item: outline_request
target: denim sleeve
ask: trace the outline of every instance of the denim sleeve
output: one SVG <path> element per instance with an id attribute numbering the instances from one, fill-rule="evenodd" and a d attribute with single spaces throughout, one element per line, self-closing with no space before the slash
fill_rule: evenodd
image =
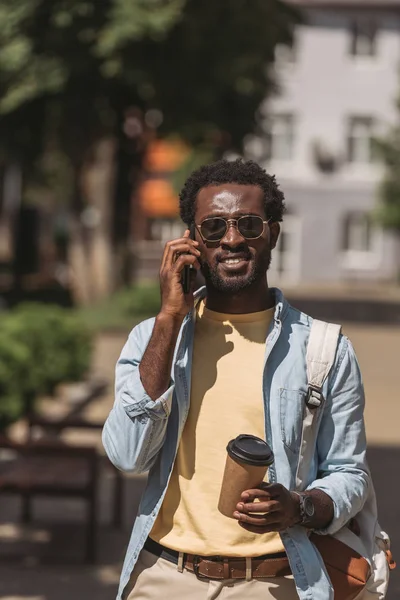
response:
<path id="1" fill-rule="evenodd" d="M 146 321 L 138 326 L 132 331 L 116 365 L 115 396 L 114 405 L 104 425 L 102 437 L 104 448 L 110 460 L 117 468 L 134 473 L 142 473 L 150 469 L 157 457 L 159 451 L 164 443 L 168 419 L 171 409 L 174 386 L 172 382 L 168 390 L 159 398 L 153 401 L 146 392 L 142 384 L 139 371 L 139 365 L 152 333 L 152 325 L 150 321 Z"/>
<path id="2" fill-rule="evenodd" d="M 318 466 L 319 477 L 306 489 L 321 489 L 332 498 L 334 505 L 334 518 L 327 528 L 316 533 L 331 534 L 336 532 L 361 510 L 366 500 L 370 483 L 370 476 L 366 461 L 366 440 L 364 420 L 364 393 L 360 370 L 352 345 L 347 338 L 342 337 L 335 369 L 332 376 L 317 440 Z"/>

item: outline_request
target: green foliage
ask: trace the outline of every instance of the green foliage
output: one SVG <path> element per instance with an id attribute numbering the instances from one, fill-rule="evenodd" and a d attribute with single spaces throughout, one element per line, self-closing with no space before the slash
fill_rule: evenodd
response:
<path id="1" fill-rule="evenodd" d="M 139 96 L 146 102 L 160 109 L 164 115 L 161 131 L 166 134 L 175 131 L 191 143 L 208 142 L 212 141 L 227 147 L 241 148 L 242 140 L 256 125 L 256 113 L 266 96 L 276 89 L 269 66 L 273 62 L 275 48 L 278 43 L 290 44 L 294 22 L 298 19 L 296 13 L 281 0 L 233 0 L 206 1 L 186 0 L 181 16 L 161 42 L 145 39 L 139 44 L 129 43 L 120 53 L 125 78 L 137 81 Z M 139 54 L 147 58 L 143 61 L 136 61 Z M 222 133 L 217 141 L 218 132 Z"/>
<path id="2" fill-rule="evenodd" d="M 158 281 L 150 281 L 138 283 L 130 287 L 124 288 L 117 292 L 104 302 L 94 306 L 82 308 L 77 311 L 79 315 L 89 326 L 95 330 L 114 329 L 124 329 L 128 331 L 138 322 L 144 319 L 155 315 L 159 312 L 160 306 L 160 293 Z"/>
<path id="3" fill-rule="evenodd" d="M 143 317 L 157 314 L 160 309 L 160 292 L 158 283 L 146 282 L 122 290 L 116 294 L 116 301 L 122 313 L 130 317 Z"/>
<path id="4" fill-rule="evenodd" d="M 66 74 L 62 64 L 57 58 L 35 53 L 34 46 L 34 41 L 28 34 L 30 22 L 40 9 L 40 0 L 30 0 L 26 2 L 12 2 L 8 1 L 2 2 L 0 9 L 0 80 L 3 90 L 0 100 L 0 113 L 8 113 L 16 109 L 25 103 L 45 93 L 53 93 L 60 90 L 65 81 Z"/>
<path id="5" fill-rule="evenodd" d="M 90 367 L 93 345 L 93 338 L 90 329 L 73 313 L 59 307 L 36 304 L 25 304 L 3 315 L 0 321 L 2 332 L 0 347 L 0 429 L 20 416 L 26 409 L 27 398 L 34 397 L 40 393 L 51 392 L 56 384 L 66 381 L 76 381 L 82 379 Z"/>
<path id="6" fill-rule="evenodd" d="M 30 351 L 23 343 L 19 341 L 9 332 L 3 330 L 0 339 L 0 431 L 4 430 L 7 426 L 22 416 L 25 409 L 25 399 L 27 391 L 26 381 L 30 366 Z"/>
<path id="7" fill-rule="evenodd" d="M 33 303 L 21 305 L 13 311 L 5 320 L 5 328 L 14 335 L 17 340 L 29 348 L 33 363 L 27 378 L 30 387 L 36 391 L 43 391 L 50 390 L 57 384 L 63 381 L 71 381 L 81 379 L 89 368 L 92 349 L 92 339 L 90 331 L 86 329 L 83 323 L 67 310 L 60 307 Z"/>
<path id="8" fill-rule="evenodd" d="M 378 155 L 386 166 L 384 178 L 379 188 L 379 203 L 375 212 L 376 220 L 385 228 L 394 230 L 400 233 L 400 126 L 393 129 L 386 139 L 376 140 L 375 145 Z"/>
<path id="9" fill-rule="evenodd" d="M 202 0 L 101 0 L 76 0 L 72 3 L 65 0 L 3 0 L 0 11 L 0 114 L 9 115 L 26 111 L 33 124 L 32 103 L 38 102 L 46 108 L 37 136 L 45 137 L 56 132 L 59 145 L 73 158 L 106 132 L 115 134 L 123 111 L 128 106 L 137 105 L 140 109 L 157 108 L 164 114 L 162 134 L 177 133 L 190 141 L 207 140 L 218 131 L 226 132 L 226 144 L 240 146 L 243 136 L 251 131 L 255 124 L 255 113 L 265 96 L 275 88 L 267 65 L 273 61 L 275 46 L 279 43 L 291 43 L 293 25 L 298 19 L 297 13 L 280 0 Z M 20 127 L 18 119 L 9 133 L 14 141 Z M 19 149 L 23 143 L 41 146 L 35 139 L 19 140 Z M 7 132 L 9 123 L 3 117 L 0 126 Z M 54 105 L 60 107 L 54 122 Z M 47 112 L 52 114 L 52 123 L 48 122 Z"/>
<path id="10" fill-rule="evenodd" d="M 114 0 L 108 15 L 108 21 L 99 34 L 96 41 L 98 55 L 111 60 L 117 59 L 116 53 L 130 43 L 147 37 L 157 40 L 162 39 L 166 36 L 169 29 L 180 17 L 185 1 L 181 0 L 137 0 L 129 2 L 125 0 Z M 121 64 L 118 60 L 118 71 L 120 72 Z"/>

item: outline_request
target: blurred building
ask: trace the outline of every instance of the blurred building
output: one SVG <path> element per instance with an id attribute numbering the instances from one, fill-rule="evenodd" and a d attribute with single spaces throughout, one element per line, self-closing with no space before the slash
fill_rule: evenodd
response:
<path id="1" fill-rule="evenodd" d="M 304 23 L 296 29 L 293 49 L 277 47 L 276 68 L 280 87 L 279 94 L 265 103 L 261 136 L 249 138 L 246 151 L 276 176 L 286 196 L 289 211 L 285 220 L 282 237 L 272 263 L 273 281 L 291 284 L 316 281 L 333 282 L 363 280 L 396 280 L 400 264 L 400 248 L 394 236 L 373 225 L 371 216 L 377 197 L 377 188 L 384 172 L 374 156 L 372 140 L 383 133 L 397 119 L 396 102 L 400 95 L 400 0 L 286 0 L 304 11 Z"/>

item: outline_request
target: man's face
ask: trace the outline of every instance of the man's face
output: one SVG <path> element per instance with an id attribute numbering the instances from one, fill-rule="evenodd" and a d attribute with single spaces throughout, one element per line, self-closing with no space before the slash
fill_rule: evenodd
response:
<path id="1" fill-rule="evenodd" d="M 271 261 L 271 251 L 275 246 L 279 233 L 279 223 L 264 224 L 263 234 L 257 239 L 245 239 L 234 225 L 229 226 L 223 238 L 218 242 L 208 242 L 203 240 L 197 230 L 196 237 L 200 244 L 202 272 L 207 282 L 220 292 L 231 293 L 236 293 L 249 287 L 256 282 L 265 277 Z M 197 198 L 195 220 L 197 226 L 210 217 L 223 217 L 227 219 L 236 219 L 244 215 L 256 215 L 267 221 L 264 209 L 263 189 L 256 185 L 222 184 L 201 189 Z"/>

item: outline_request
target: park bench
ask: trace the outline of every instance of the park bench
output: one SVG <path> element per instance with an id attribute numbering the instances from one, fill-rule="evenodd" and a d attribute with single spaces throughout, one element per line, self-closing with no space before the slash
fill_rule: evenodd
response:
<path id="1" fill-rule="evenodd" d="M 103 423 L 91 421 L 81 414 L 82 410 L 107 390 L 107 382 L 97 380 L 90 383 L 86 389 L 86 393 L 82 394 L 63 415 L 53 415 L 37 413 L 33 408 L 34 403 L 27 397 L 27 432 L 26 441 L 17 443 L 5 437 L 0 437 L 0 493 L 9 493 L 18 494 L 22 500 L 22 521 L 28 524 L 32 518 L 32 501 L 33 496 L 74 497 L 86 501 L 87 507 L 85 560 L 91 562 L 95 561 L 97 517 L 97 496 L 100 476 L 104 470 L 111 475 L 111 520 L 114 527 L 121 528 L 123 521 L 124 480 L 122 473 L 113 466 L 106 456 L 100 453 L 95 445 L 69 444 L 62 440 L 62 433 L 68 429 L 76 429 L 90 431 L 101 431 Z"/>
<path id="2" fill-rule="evenodd" d="M 108 380 L 97 378 L 86 382 L 83 390 L 74 399 L 67 412 L 62 416 L 45 414 L 38 412 L 32 408 L 33 402 L 27 411 L 28 440 L 43 439 L 57 440 L 61 438 L 63 432 L 69 429 L 78 430 L 96 431 L 100 432 L 104 426 L 104 422 L 97 422 L 82 415 L 82 411 L 100 396 L 106 393 L 109 385 Z M 123 524 L 124 479 L 122 473 L 112 465 L 105 455 L 98 453 L 98 459 L 101 471 L 105 471 L 112 476 L 111 488 L 112 526 L 120 530 Z M 25 513 L 30 509 L 27 505 Z M 26 504 L 30 503 L 28 498 Z"/>
<path id="3" fill-rule="evenodd" d="M 31 518 L 31 500 L 32 496 L 79 498 L 86 502 L 87 508 L 85 557 L 86 562 L 94 562 L 96 553 L 97 508 L 98 500 L 98 456 L 96 448 L 72 446 L 55 441 L 45 440 L 18 443 L 0 436 L 0 493 L 15 494 L 20 495 L 23 501 L 22 517 L 25 522 L 29 522 Z"/>
<path id="4" fill-rule="evenodd" d="M 39 431 L 40 435 L 46 435 L 45 439 L 54 440 L 60 439 L 62 432 L 68 429 L 93 430 L 101 431 L 104 424 L 101 422 L 95 422 L 77 414 L 69 415 L 61 419 L 32 413 L 29 417 L 28 428 L 28 435 L 30 440 L 35 439 L 35 432 Z M 98 453 L 98 460 L 100 468 L 108 471 L 112 477 L 112 488 L 111 492 L 112 496 L 111 504 L 112 508 L 112 526 L 120 530 L 123 524 L 124 503 L 124 478 L 122 472 L 115 468 L 106 456 Z M 30 509 L 26 508 L 25 513 Z M 27 504 L 30 501 L 26 500 Z"/>

